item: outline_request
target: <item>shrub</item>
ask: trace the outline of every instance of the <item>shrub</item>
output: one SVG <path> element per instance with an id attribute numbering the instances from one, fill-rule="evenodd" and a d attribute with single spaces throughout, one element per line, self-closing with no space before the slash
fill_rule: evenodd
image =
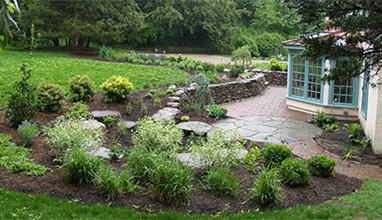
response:
<path id="1" fill-rule="evenodd" d="M 61 86 L 54 84 L 50 83 L 46 83 L 45 81 L 41 82 L 36 91 L 37 96 L 39 100 L 43 103 L 43 111 L 46 112 L 57 112 L 61 111 L 65 103 L 65 92 Z"/>
<path id="2" fill-rule="evenodd" d="M 281 63 L 277 60 L 273 58 L 272 58 L 268 64 L 268 69 L 274 71 L 279 71 L 283 70 L 283 67 Z"/>
<path id="3" fill-rule="evenodd" d="M 147 59 L 146 64 L 148 64 L 148 65 L 153 63 L 153 61 L 152 60 L 148 60 Z"/>
<path id="4" fill-rule="evenodd" d="M 262 151 L 264 162 L 269 163 L 275 166 L 277 166 L 281 164 L 284 160 L 291 157 L 291 154 L 292 150 L 285 146 L 273 144 L 268 146 Z"/>
<path id="5" fill-rule="evenodd" d="M 185 60 L 183 56 L 180 54 L 176 59 L 177 62 L 180 62 Z"/>
<path id="6" fill-rule="evenodd" d="M 209 114 L 207 114 L 211 117 L 215 117 L 213 118 L 218 119 L 220 117 L 225 117 L 228 112 L 228 110 L 226 108 L 218 106 L 219 105 L 211 105 L 209 109 Z"/>
<path id="7" fill-rule="evenodd" d="M 190 117 L 188 116 L 182 116 L 180 120 L 183 121 L 189 121 L 190 119 Z"/>
<path id="8" fill-rule="evenodd" d="M 17 146 L 15 143 L 11 142 L 12 136 L 3 134 L 0 134 L 0 167 L 7 167 L 7 172 L 19 173 L 23 173 L 27 175 L 44 175 L 47 170 L 51 170 L 49 168 L 38 164 L 33 160 L 35 159 L 28 158 L 28 156 L 32 150 L 21 146 Z"/>
<path id="9" fill-rule="evenodd" d="M 184 69 L 186 65 L 185 62 L 180 62 L 178 65 L 178 66 L 180 69 Z"/>
<path id="10" fill-rule="evenodd" d="M 245 66 L 241 65 L 235 64 L 231 69 L 229 72 L 229 76 L 233 77 L 237 77 L 244 72 L 245 68 Z"/>
<path id="11" fill-rule="evenodd" d="M 207 138 L 207 142 L 201 141 L 189 147 L 189 151 L 200 157 L 198 158 L 205 167 L 215 167 L 232 165 L 238 159 L 238 155 L 243 153 L 244 150 L 243 145 L 240 141 L 241 140 L 237 132 L 230 132 L 223 129 L 215 129 L 209 134 Z"/>
<path id="12" fill-rule="evenodd" d="M 186 84 L 188 87 L 193 81 L 196 86 L 195 96 L 198 108 L 200 113 L 202 113 L 206 105 L 211 105 L 209 104 L 213 103 L 213 99 L 212 99 L 209 86 L 209 81 L 207 77 L 202 74 L 198 74 L 196 75 L 191 77 L 187 79 Z M 187 92 L 187 88 L 184 88 L 184 91 L 183 98 L 188 99 Z"/>
<path id="13" fill-rule="evenodd" d="M 193 63 L 188 63 L 187 65 L 188 71 L 190 71 L 194 69 L 195 69 L 195 64 Z"/>
<path id="14" fill-rule="evenodd" d="M 308 168 L 312 175 L 320 177 L 329 177 L 333 172 L 334 174 L 335 169 L 334 168 L 336 164 L 337 166 L 337 161 L 334 160 L 325 156 L 313 156 L 307 160 L 308 166 Z"/>
<path id="15" fill-rule="evenodd" d="M 99 54 L 98 52 L 100 58 L 102 59 L 106 59 L 107 60 L 111 59 L 112 55 L 112 47 L 107 47 L 103 45 L 102 45 L 99 50 Z"/>
<path id="16" fill-rule="evenodd" d="M 199 71 L 203 71 L 204 70 L 203 66 L 199 65 L 197 67 L 196 65 L 196 70 Z"/>
<path id="17" fill-rule="evenodd" d="M 40 133 L 41 133 L 38 128 L 38 126 L 34 121 L 33 125 L 32 123 L 28 121 L 25 121 L 21 124 L 23 125 L 19 125 L 17 130 L 19 134 L 21 140 L 25 145 L 26 146 L 30 146 L 31 143 L 33 139 L 37 138 Z"/>
<path id="18" fill-rule="evenodd" d="M 155 93 L 155 97 L 161 98 L 165 96 L 166 94 L 166 92 L 162 89 L 160 89 Z"/>
<path id="19" fill-rule="evenodd" d="M 136 132 L 133 133 L 132 140 L 134 144 L 139 147 L 147 149 L 149 151 L 161 152 L 163 151 L 172 154 L 179 150 L 179 145 L 182 141 L 183 131 L 176 127 L 175 121 L 171 120 L 165 124 L 163 121 L 156 121 L 149 117 L 145 117 L 139 121 L 139 126 Z"/>
<path id="20" fill-rule="evenodd" d="M 243 46 L 232 52 L 232 61 L 242 61 L 242 64 L 240 65 L 245 66 L 246 64 L 246 62 L 251 62 L 252 58 L 251 56 L 251 52 L 249 51 L 249 47 L 247 46 Z"/>
<path id="21" fill-rule="evenodd" d="M 225 64 L 221 63 L 220 63 L 216 65 L 216 71 L 221 72 L 223 72 L 225 68 Z"/>
<path id="22" fill-rule="evenodd" d="M 158 59 L 154 61 L 155 64 L 160 65 L 162 63 L 161 60 Z"/>
<path id="23" fill-rule="evenodd" d="M 159 91 L 156 89 L 152 89 L 148 92 L 152 94 L 153 94 L 153 95 L 157 93 Z"/>
<path id="24" fill-rule="evenodd" d="M 126 78 L 119 76 L 117 77 L 113 76 L 110 78 L 99 87 L 102 89 L 102 94 L 107 96 L 108 97 L 107 101 L 116 101 L 125 98 L 133 89 L 133 84 L 129 82 L 130 81 Z"/>
<path id="25" fill-rule="evenodd" d="M 147 110 L 148 112 L 147 106 L 144 104 L 142 104 L 141 111 L 141 116 L 146 116 L 147 114 Z"/>
<path id="26" fill-rule="evenodd" d="M 31 70 L 26 70 L 26 63 L 21 66 L 22 75 L 22 79 L 19 81 L 15 81 L 14 88 L 16 92 L 5 91 L 4 95 L 10 95 L 5 113 L 5 118 L 10 120 L 14 127 L 26 120 L 32 120 L 38 116 L 37 113 L 42 107 L 42 104 L 37 98 L 35 85 L 29 84 L 27 80 L 31 77 Z"/>
<path id="27" fill-rule="evenodd" d="M 162 107 L 162 99 L 160 97 L 156 97 L 153 103 L 153 106 L 158 108 Z"/>
<path id="28" fill-rule="evenodd" d="M 69 87 L 71 94 L 69 99 L 74 102 L 79 101 L 91 101 L 96 93 L 96 88 L 94 82 L 89 79 L 88 76 L 84 75 L 80 76 L 81 75 L 78 75 L 73 78 L 69 80 Z"/>
<path id="29" fill-rule="evenodd" d="M 69 120 L 67 121 L 63 121 L 59 123 L 55 124 L 53 128 L 49 128 L 46 132 L 47 140 L 48 143 L 51 148 L 51 151 L 55 152 L 58 157 L 60 152 L 64 157 L 70 153 L 73 149 L 75 147 L 86 149 L 88 151 L 95 151 L 99 149 L 102 145 L 104 139 L 102 131 L 99 129 L 95 129 L 92 124 L 96 123 L 95 119 L 86 121 L 82 120 Z M 56 159 L 61 161 L 61 156 Z"/>
<path id="30" fill-rule="evenodd" d="M 173 55 L 170 56 L 166 59 L 171 62 L 176 62 L 177 60 L 177 58 Z"/>
<path id="31" fill-rule="evenodd" d="M 215 64 L 214 64 L 210 62 L 202 62 L 203 70 L 207 72 L 207 71 L 211 71 L 214 72 L 215 70 Z"/>
<path id="32" fill-rule="evenodd" d="M 191 102 L 185 105 L 185 110 L 188 112 L 195 110 L 197 108 L 197 104 L 193 102 Z"/>
<path id="33" fill-rule="evenodd" d="M 282 190 L 281 183 L 279 177 L 278 177 L 275 169 L 271 169 L 265 168 L 260 174 L 256 182 L 254 182 L 254 187 L 249 189 L 249 197 L 257 202 L 261 204 L 272 204 L 277 203 L 282 201 Z"/>
<path id="34" fill-rule="evenodd" d="M 131 104 L 130 101 L 126 107 L 126 114 L 129 115 L 131 114 L 132 106 L 131 108 Z"/>
<path id="35" fill-rule="evenodd" d="M 174 84 L 170 86 L 166 91 L 166 93 L 172 93 L 176 91 L 177 89 L 176 85 Z"/>
<path id="36" fill-rule="evenodd" d="M 202 177 L 203 181 L 205 184 L 204 188 L 213 192 L 214 192 L 219 195 L 226 195 L 228 194 L 234 197 L 236 197 L 238 194 L 240 187 L 240 183 L 239 179 L 235 176 L 234 175 L 230 175 L 229 172 L 230 171 L 228 167 L 218 167 L 216 168 L 211 168 L 207 173 L 207 175 Z"/>
<path id="37" fill-rule="evenodd" d="M 115 117 L 111 116 L 113 115 L 109 115 L 105 117 L 103 117 L 103 122 L 107 127 L 111 127 L 114 126 L 115 121 Z"/>
<path id="38" fill-rule="evenodd" d="M 85 149 L 81 149 L 74 147 L 73 151 L 65 158 L 63 167 L 67 181 L 70 183 L 86 184 L 91 183 L 95 175 L 98 171 L 101 165 L 102 159 L 96 156 L 88 154 Z"/>
<path id="39" fill-rule="evenodd" d="M 153 174 L 152 182 L 151 186 L 153 190 L 153 194 L 154 198 L 160 201 L 165 201 L 171 204 L 187 204 L 191 199 L 191 194 L 192 186 L 191 182 L 193 174 L 188 166 L 184 166 L 178 162 L 164 159 L 160 160 L 157 160 L 156 168 Z"/>
<path id="40" fill-rule="evenodd" d="M 89 106 L 85 104 L 80 102 L 76 102 L 73 106 L 69 108 L 71 110 L 65 116 L 66 119 L 73 120 L 83 119 L 87 120 L 91 118 L 91 114 L 89 111 Z"/>
<path id="41" fill-rule="evenodd" d="M 153 96 L 153 94 L 149 92 L 149 94 L 148 92 L 145 96 L 145 98 L 152 98 Z"/>
<path id="42" fill-rule="evenodd" d="M 216 73 L 212 73 L 211 71 L 208 72 L 206 72 L 208 73 L 204 75 L 208 78 L 209 82 L 214 83 L 218 83 L 222 80 L 221 79 L 219 74 L 215 72 Z"/>
<path id="43" fill-rule="evenodd" d="M 299 159 L 285 159 L 281 164 L 279 170 L 279 174 L 281 178 L 285 183 L 290 185 L 293 186 L 305 184 L 309 182 L 311 178 L 308 168 L 306 164 L 303 160 Z"/>

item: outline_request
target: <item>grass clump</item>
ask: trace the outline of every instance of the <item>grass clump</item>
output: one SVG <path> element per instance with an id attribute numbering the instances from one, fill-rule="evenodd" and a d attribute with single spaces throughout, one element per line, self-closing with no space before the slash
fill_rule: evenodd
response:
<path id="1" fill-rule="evenodd" d="M 65 159 L 62 168 L 64 168 L 66 178 L 69 183 L 88 184 L 92 182 L 93 178 L 100 168 L 101 163 L 102 159 L 96 156 L 89 155 L 85 149 L 80 149 L 76 146 L 69 155 Z"/>
<path id="2" fill-rule="evenodd" d="M 254 199 L 257 202 L 261 204 L 276 204 L 282 201 L 282 191 L 281 182 L 277 174 L 276 169 L 269 168 L 265 168 L 260 174 L 258 178 L 254 183 L 254 187 L 249 189 L 249 195 L 250 199 Z"/>
<path id="3" fill-rule="evenodd" d="M 204 188 L 213 192 L 214 192 L 219 195 L 232 195 L 230 196 L 235 197 L 238 195 L 241 181 L 235 176 L 229 173 L 230 169 L 227 167 L 217 167 L 215 168 L 211 168 L 207 173 L 207 175 L 203 176 L 203 182 Z"/>

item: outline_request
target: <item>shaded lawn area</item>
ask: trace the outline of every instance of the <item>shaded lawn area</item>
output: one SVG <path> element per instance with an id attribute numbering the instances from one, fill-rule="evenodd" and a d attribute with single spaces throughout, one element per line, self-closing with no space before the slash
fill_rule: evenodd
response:
<path id="1" fill-rule="evenodd" d="M 32 77 L 28 81 L 37 86 L 41 81 L 45 80 L 46 82 L 61 85 L 69 94 L 69 85 L 67 81 L 77 75 L 88 75 L 91 80 L 96 84 L 98 92 L 100 91 L 98 87 L 109 78 L 113 75 L 127 77 L 133 84 L 135 88 L 149 88 L 153 86 L 158 86 L 177 81 L 186 79 L 190 76 L 186 72 L 174 67 L 135 65 L 137 64 L 98 61 L 69 57 L 70 52 L 66 51 L 34 51 L 32 61 L 30 58 L 30 51 L 17 49 L 7 49 L 2 52 L 3 59 L 0 62 L 0 94 L 7 90 L 12 90 L 15 81 L 21 79 L 21 75 L 20 68 L 23 63 L 27 63 L 27 69 L 31 69 Z M 6 104 L 6 98 L 0 98 L 0 105 Z"/>

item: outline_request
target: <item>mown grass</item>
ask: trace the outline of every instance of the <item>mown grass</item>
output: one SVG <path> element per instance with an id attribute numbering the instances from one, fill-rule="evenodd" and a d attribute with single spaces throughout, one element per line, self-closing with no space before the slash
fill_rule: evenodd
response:
<path id="1" fill-rule="evenodd" d="M 32 69 L 32 76 L 29 82 L 36 85 L 43 80 L 50 83 L 54 83 L 63 86 L 66 92 L 70 92 L 68 83 L 69 79 L 77 75 L 88 75 L 91 80 L 96 84 L 98 90 L 100 85 L 113 75 L 127 77 L 133 84 L 135 88 L 147 88 L 162 85 L 179 80 L 187 79 L 190 76 L 185 72 L 175 67 L 146 66 L 142 65 L 136 65 L 128 63 L 117 63 L 89 60 L 69 57 L 69 52 L 55 51 L 34 51 L 32 61 L 30 58 L 30 51 L 26 50 L 12 49 L 7 49 L 2 52 L 3 59 L 0 62 L 0 94 L 7 90 L 12 90 L 15 81 L 21 79 L 20 68 L 23 63 L 27 63 L 27 69 Z M 6 104 L 6 98 L 0 98 L 0 105 Z"/>
<path id="2" fill-rule="evenodd" d="M 25 193 L 16 192 L 0 188 L 0 219 L 99 219 L 208 219 L 212 216 L 206 215 L 190 215 L 167 211 L 156 214 L 152 214 L 150 209 L 144 210 L 147 212 L 138 212 L 128 208 L 113 208 L 106 205 L 82 205 L 80 201 L 54 198 L 44 195 L 32 195 Z M 269 210 L 262 212 L 255 210 L 232 215 L 224 215 L 225 211 L 215 214 L 214 217 L 221 217 L 224 219 L 380 219 L 382 212 L 382 182 L 375 180 L 370 180 L 364 184 L 363 190 L 347 196 L 333 198 L 333 200 L 314 206 L 299 206 L 292 208 L 281 210 Z"/>

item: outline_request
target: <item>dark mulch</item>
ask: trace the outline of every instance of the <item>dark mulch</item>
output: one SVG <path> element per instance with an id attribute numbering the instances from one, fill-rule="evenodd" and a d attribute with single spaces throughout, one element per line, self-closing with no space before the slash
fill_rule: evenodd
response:
<path id="1" fill-rule="evenodd" d="M 324 131 L 321 137 L 315 139 L 318 146 L 325 150 L 341 157 L 343 157 L 345 153 L 346 149 L 346 142 L 348 138 L 349 133 L 344 129 L 344 124 L 358 123 L 353 121 L 337 121 L 340 127 L 340 131 L 330 132 Z M 362 145 L 357 142 L 352 142 L 352 148 L 351 146 L 352 153 L 350 155 L 355 156 L 346 160 L 361 164 L 366 164 L 378 166 L 382 168 L 382 155 L 377 155 L 373 152 L 371 144 L 369 143 L 364 152 Z M 362 140 L 366 135 L 362 132 L 358 135 L 358 139 Z"/>
<path id="2" fill-rule="evenodd" d="M 204 213 L 213 214 L 224 209 L 226 204 L 230 204 L 229 213 L 236 213 L 256 209 L 263 210 L 266 208 L 252 201 L 241 204 L 248 199 L 248 189 L 257 178 L 257 174 L 247 171 L 248 166 L 243 165 L 232 169 L 232 174 L 236 175 L 242 182 L 240 194 L 235 198 L 228 196 L 220 196 L 200 189 L 198 181 L 205 174 L 205 170 L 195 170 L 195 189 L 191 192 L 192 199 L 189 205 L 170 205 L 165 202 L 155 201 L 147 185 L 137 194 L 123 196 L 113 200 L 110 206 L 119 207 L 128 207 L 139 206 L 141 211 L 153 210 L 157 212 L 163 210 L 175 210 L 180 212 L 200 214 Z M 35 151 L 30 155 L 37 162 L 53 169 L 42 176 L 27 176 L 23 174 L 7 173 L 4 167 L 0 167 L 0 186 L 33 194 L 45 194 L 56 197 L 71 199 L 79 199 L 82 204 L 107 204 L 111 202 L 98 194 L 97 189 L 90 185 L 82 185 L 70 184 L 66 181 L 62 170 L 57 168 L 57 163 L 53 162 L 54 157 L 49 148 L 44 137 L 39 137 L 33 141 L 31 148 Z M 336 173 L 336 177 L 324 178 L 317 178 L 313 176 L 311 181 L 306 185 L 293 188 L 289 186 L 284 186 L 283 202 L 277 208 L 293 207 L 299 204 L 313 205 L 330 199 L 335 196 L 346 195 L 361 189 L 364 180 L 352 178 Z M 136 121 L 141 117 L 141 110 L 136 107 L 137 100 L 151 89 L 145 89 L 144 91 L 129 95 L 127 99 L 116 103 L 102 103 L 102 95 L 98 94 L 94 97 L 94 101 L 88 103 L 90 111 L 99 110 L 116 110 L 120 112 L 125 120 Z M 119 130 L 115 126 L 107 130 L 106 136 L 107 140 L 103 146 L 110 147 L 113 137 L 118 137 L 121 144 L 121 149 L 129 149 L 132 145 L 130 130 L 125 136 L 120 137 Z M 21 143 L 16 128 L 10 126 L 9 122 L 0 116 L 0 132 L 12 135 L 12 141 L 21 146 Z M 208 117 L 206 112 L 200 115 L 196 110 L 192 112 L 185 112 L 181 115 L 188 115 L 192 121 L 202 121 L 211 124 L 216 121 L 212 118 Z M 40 113 L 36 121 L 39 126 L 45 125 L 50 121 L 68 111 L 67 109 L 61 114 L 54 113 L 48 114 Z M 148 115 L 152 115 L 159 110 L 152 105 L 153 99 L 143 99 L 148 108 Z M 132 105 L 132 115 L 124 114 L 129 101 Z M 115 161 L 111 165 L 116 168 L 123 166 L 123 161 Z M 163 107 L 167 101 L 168 93 L 163 99 Z M 159 87 L 166 89 L 169 85 Z M 73 103 L 68 103 L 69 108 Z"/>

